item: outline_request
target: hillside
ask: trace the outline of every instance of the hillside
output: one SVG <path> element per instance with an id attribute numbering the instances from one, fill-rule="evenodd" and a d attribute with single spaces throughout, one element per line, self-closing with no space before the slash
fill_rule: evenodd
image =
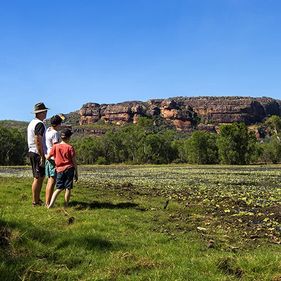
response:
<path id="1" fill-rule="evenodd" d="M 13 128 L 18 129 L 22 132 L 24 132 L 26 129 L 28 125 L 28 122 L 23 121 L 9 120 L 0 120 L 0 126 L 8 128 Z"/>
<path id="2" fill-rule="evenodd" d="M 73 127 L 74 131 L 79 135 L 86 135 L 91 134 L 96 135 L 100 135 L 113 126 L 133 123 L 137 123 L 140 117 L 148 117 L 157 120 L 156 124 L 163 123 L 168 127 L 172 127 L 179 131 L 190 132 L 196 129 L 202 130 L 215 131 L 217 126 L 221 124 L 237 122 L 244 122 L 249 126 L 257 124 L 263 121 L 268 117 L 272 115 L 276 115 L 281 116 L 281 100 L 274 99 L 266 97 L 259 98 L 247 97 L 206 97 L 176 97 L 165 99 L 153 99 L 145 102 L 141 101 L 130 101 L 114 104 L 101 104 L 90 102 L 83 105 L 79 110 L 65 114 L 66 117 L 65 124 Z M 0 121 L 0 125 L 25 130 L 28 124 L 27 122 L 8 120 Z M 49 124 L 47 119 L 47 126 Z"/>
<path id="3" fill-rule="evenodd" d="M 80 116 L 80 125 L 93 124 L 100 122 L 109 123 L 120 125 L 128 123 L 137 123 L 139 118 L 143 116 L 153 118 L 157 117 L 161 118 L 173 126 L 180 131 L 190 131 L 194 129 L 207 129 L 211 130 L 220 124 L 238 122 L 244 122 L 248 125 L 255 124 L 261 122 L 268 117 L 272 115 L 276 115 L 280 116 L 281 112 L 281 101 L 264 97 L 260 98 L 246 97 L 176 97 L 165 99 L 154 99 L 146 102 L 138 101 L 131 101 L 115 104 L 108 104 L 88 103 L 83 105 L 79 112 Z"/>

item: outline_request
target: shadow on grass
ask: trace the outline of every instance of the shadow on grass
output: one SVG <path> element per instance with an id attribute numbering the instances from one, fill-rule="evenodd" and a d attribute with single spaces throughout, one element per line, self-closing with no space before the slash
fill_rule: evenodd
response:
<path id="1" fill-rule="evenodd" d="M 7 223 L 0 219 L 0 248 L 1 250 L 7 248 L 5 247 L 9 246 L 11 237 L 11 230 L 7 225 Z"/>
<path id="2" fill-rule="evenodd" d="M 87 236 L 83 236 L 85 237 L 73 238 L 63 241 L 57 245 L 57 249 L 59 249 L 76 246 L 77 247 L 81 247 L 87 250 L 104 251 L 115 250 L 123 247 L 125 246 L 120 243 L 114 243 L 110 241 L 100 237 Z"/>
<path id="3" fill-rule="evenodd" d="M 26 280 L 20 277 L 24 275 L 27 268 L 31 268 L 30 263 L 42 257 L 51 260 L 50 253 L 42 251 L 41 246 L 53 241 L 54 237 L 51 231 L 46 231 L 26 222 L 7 222 L 0 219 L 0 280 L 10 281 L 21 280 Z M 36 243 L 30 243 L 30 241 L 34 241 Z M 31 279 L 35 281 L 40 279 Z"/>
<path id="4" fill-rule="evenodd" d="M 76 210 L 93 209 L 134 209 L 142 211 L 145 211 L 146 209 L 141 207 L 137 204 L 136 203 L 128 202 L 116 203 L 116 204 L 109 202 L 100 202 L 96 201 L 88 202 L 76 201 L 72 201 L 69 205 L 70 207 L 74 207 Z"/>
<path id="5" fill-rule="evenodd" d="M 30 239 L 44 244 L 52 242 L 55 239 L 56 235 L 53 231 L 44 228 L 39 226 L 37 226 L 26 221 L 18 222 L 11 222 L 11 221 L 4 223 L 4 222 L 0 220 L 0 229 L 9 230 L 11 233 L 15 231 L 15 233 L 19 232 L 21 235 L 15 239 L 21 242 L 22 242 Z M 1 236 L 3 232 L 4 231 L 1 231 Z"/>

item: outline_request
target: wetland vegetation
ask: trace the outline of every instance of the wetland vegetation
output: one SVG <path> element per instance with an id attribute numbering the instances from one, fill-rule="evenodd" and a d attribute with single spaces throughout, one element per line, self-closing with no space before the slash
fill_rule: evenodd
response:
<path id="1" fill-rule="evenodd" d="M 281 167 L 277 165 L 257 166 L 235 166 L 145 165 L 115 165 L 99 166 L 80 166 L 80 178 L 74 189 L 69 208 L 64 209 L 61 197 L 53 210 L 48 210 L 44 207 L 31 207 L 31 185 L 32 179 L 30 167 L 0 167 L 0 280 L 7 280 L 193 280 L 281 280 Z"/>

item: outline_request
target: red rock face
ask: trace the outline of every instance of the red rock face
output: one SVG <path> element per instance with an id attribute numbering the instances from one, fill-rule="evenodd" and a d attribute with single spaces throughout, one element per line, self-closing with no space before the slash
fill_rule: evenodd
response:
<path id="1" fill-rule="evenodd" d="M 192 127 L 192 122 L 190 121 L 185 121 L 178 119 L 176 119 L 172 121 L 172 124 L 178 129 L 176 130 L 183 131 L 189 131 Z"/>
<path id="2" fill-rule="evenodd" d="M 120 125 L 128 123 L 132 122 L 131 121 L 131 116 L 127 113 L 116 113 L 112 114 L 106 114 L 100 118 L 103 120 L 107 123 L 111 123 L 115 124 Z"/>
<path id="3" fill-rule="evenodd" d="M 115 105 L 108 105 L 103 112 L 101 119 L 108 123 L 113 123 L 119 125 L 125 124 L 131 122 L 131 114 L 130 116 L 131 109 L 129 105 L 124 105 L 119 104 Z"/>
<path id="4" fill-rule="evenodd" d="M 80 117 L 80 125 L 87 124 L 91 124 L 96 122 L 101 118 L 100 111 L 100 105 L 96 103 L 88 103 L 84 105 L 83 106 L 79 111 Z"/>
<path id="5" fill-rule="evenodd" d="M 146 117 L 160 116 L 169 123 L 174 125 L 179 130 L 188 131 L 196 125 L 199 128 L 206 128 L 212 131 L 218 125 L 222 123 L 243 122 L 249 125 L 260 122 L 269 115 L 281 115 L 281 101 L 268 98 L 234 97 L 178 97 L 176 98 L 150 100 L 146 102 L 134 101 L 116 104 L 100 105 L 96 103 L 88 103 L 82 106 L 80 110 L 80 124 L 89 124 L 94 123 L 100 120 L 120 125 L 128 123 L 137 123 L 140 116 L 148 116 Z"/>
<path id="6" fill-rule="evenodd" d="M 83 125 L 88 124 L 92 124 L 98 121 L 100 119 L 95 117 L 95 116 L 81 116 L 80 119 L 80 124 Z"/>
<path id="7" fill-rule="evenodd" d="M 162 109 L 161 112 L 161 116 L 165 119 L 176 119 L 176 117 L 178 114 L 177 115 L 178 111 L 179 110 L 173 109 Z"/>
<path id="8" fill-rule="evenodd" d="M 247 124 L 252 124 L 257 122 L 261 122 L 267 115 L 264 106 L 253 98 L 229 97 L 204 97 L 200 98 L 190 98 L 186 101 L 194 110 L 205 122 L 203 123 L 213 123 L 217 124 L 222 123 L 245 122 Z"/>
<path id="9" fill-rule="evenodd" d="M 134 114 L 133 119 L 133 123 L 136 124 L 138 123 L 139 117 L 142 116 L 138 114 Z"/>

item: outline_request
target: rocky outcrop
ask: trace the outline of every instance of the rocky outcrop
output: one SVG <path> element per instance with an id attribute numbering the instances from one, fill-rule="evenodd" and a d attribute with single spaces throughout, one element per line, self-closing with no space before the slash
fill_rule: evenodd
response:
<path id="1" fill-rule="evenodd" d="M 95 103 L 88 103 L 85 105 L 83 105 L 79 112 L 80 116 L 80 124 L 91 124 L 96 122 L 101 118 L 100 111 L 101 107 L 99 104 Z"/>
<path id="2" fill-rule="evenodd" d="M 269 98 L 264 97 L 262 98 L 258 98 L 256 99 L 263 107 L 265 111 L 266 116 L 276 115 L 279 116 L 281 115 L 281 100 L 276 100 Z"/>
<path id="3" fill-rule="evenodd" d="M 128 123 L 137 123 L 140 116 L 144 116 L 151 117 L 156 116 L 160 116 L 169 123 L 173 124 L 179 130 L 187 130 L 196 124 L 196 114 L 190 106 L 186 106 L 184 103 L 171 99 L 166 100 L 151 100 L 145 103 L 140 101 L 126 102 L 115 104 L 103 105 L 99 105 L 95 103 L 90 103 L 84 104 L 80 110 L 80 125 L 91 124 L 101 120 L 105 122 L 120 125 Z"/>
<path id="4" fill-rule="evenodd" d="M 109 123 L 120 125 L 128 123 L 137 123 L 140 116 L 154 117 L 158 116 L 170 124 L 174 125 L 178 130 L 187 131 L 195 127 L 202 128 L 208 128 L 210 131 L 212 126 L 218 125 L 223 123 L 244 122 L 249 125 L 263 121 L 267 117 L 271 115 L 281 115 L 281 101 L 270 98 L 233 97 L 177 97 L 166 99 L 154 99 L 146 102 L 136 101 L 132 101 L 115 104 L 106 104 L 88 103 L 83 105 L 79 112 L 80 116 L 80 125 L 96 123 L 100 120 Z"/>
<path id="5" fill-rule="evenodd" d="M 247 124 L 251 124 L 261 122 L 269 113 L 267 114 L 264 107 L 267 103 L 262 104 L 254 98 L 246 97 L 200 97 L 196 98 L 182 98 L 187 105 L 191 106 L 200 118 L 200 123 L 209 124 L 217 124 L 239 122 L 244 122 Z"/>

